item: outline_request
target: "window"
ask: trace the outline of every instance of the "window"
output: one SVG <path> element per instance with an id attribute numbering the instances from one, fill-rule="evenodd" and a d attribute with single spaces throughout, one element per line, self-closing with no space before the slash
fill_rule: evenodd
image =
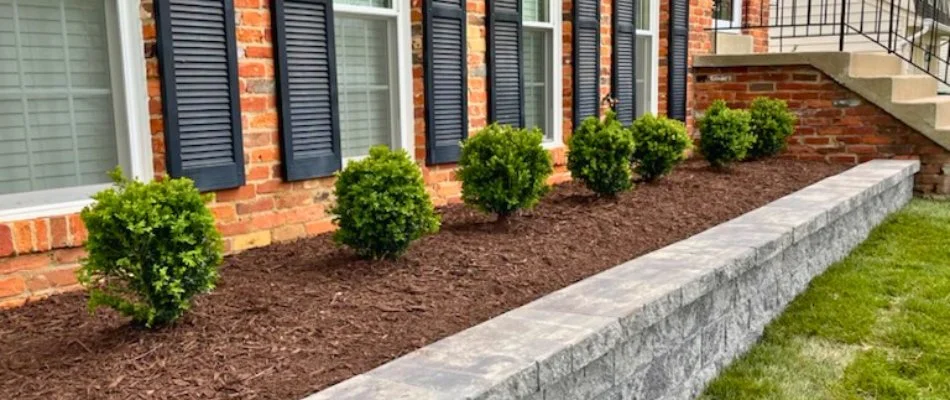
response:
<path id="1" fill-rule="evenodd" d="M 144 67 L 141 58 L 141 32 L 137 3 L 124 0 L 0 0 L 0 220 L 44 215 L 40 208 L 62 211 L 51 203 L 87 203 L 90 195 L 108 184 L 107 172 L 119 164 L 138 178 L 149 179 L 151 160 L 145 101 Z M 143 136 L 131 137 L 128 132 L 140 132 Z M 137 59 L 126 58 L 124 54 L 137 54 Z M 82 207 L 72 204 L 69 212 Z M 134 91 L 142 96 L 129 95 Z"/>
<path id="2" fill-rule="evenodd" d="M 561 79 L 554 79 L 555 76 L 560 77 L 560 64 L 559 60 L 560 46 L 557 24 L 559 20 L 560 0 L 522 0 L 523 34 L 522 43 L 525 126 L 529 128 L 537 127 L 542 130 L 548 143 L 556 144 L 560 139 L 560 123 L 556 116 L 560 116 L 560 103 L 555 96 L 560 94 Z"/>
<path id="3" fill-rule="evenodd" d="M 742 0 L 714 0 L 713 11 L 713 15 L 716 27 L 721 28 L 730 28 L 739 27 L 741 23 Z"/>
<path id="4" fill-rule="evenodd" d="M 393 3 L 409 3 L 390 0 L 336 0 L 333 5 L 336 13 L 334 23 L 341 144 L 343 159 L 366 156 L 371 146 L 386 145 L 390 147 L 408 147 L 401 135 L 401 106 L 405 101 L 400 101 L 401 91 L 400 55 L 409 52 L 402 40 L 397 40 L 406 11 Z"/>
<path id="5" fill-rule="evenodd" d="M 636 40 L 635 49 L 636 53 L 635 80 L 636 91 L 635 96 L 636 102 L 635 115 L 639 117 L 648 112 L 656 114 L 657 94 L 657 78 L 658 54 L 657 49 L 658 4 L 657 0 L 637 0 L 636 19 Z"/>

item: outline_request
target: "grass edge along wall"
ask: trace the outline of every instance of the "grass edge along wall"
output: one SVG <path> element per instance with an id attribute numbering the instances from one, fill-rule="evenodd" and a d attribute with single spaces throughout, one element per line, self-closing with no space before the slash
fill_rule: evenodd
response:
<path id="1" fill-rule="evenodd" d="M 445 9 L 449 1 L 411 0 L 362 2 L 318 0 L 221 0 L 196 9 L 174 0 L 160 2 L 103 0 L 103 7 L 83 27 L 102 34 L 95 40 L 108 44 L 108 50 L 82 55 L 101 58 L 99 68 L 110 72 L 98 92 L 111 94 L 115 111 L 103 108 L 103 115 L 116 121 L 104 139 L 115 142 L 115 161 L 135 178 L 188 175 L 216 196 L 211 205 L 229 253 L 333 230 L 325 209 L 332 198 L 332 171 L 347 159 L 348 149 L 328 135 L 308 137 L 307 123 L 286 123 L 294 114 L 294 105 L 307 103 L 280 76 L 294 76 L 287 61 L 314 49 L 294 49 L 291 29 L 273 29 L 273 20 L 284 21 L 284 27 L 300 22 L 293 17 L 322 7 L 324 22 L 331 16 L 345 22 L 323 25 L 323 29 L 336 29 L 336 40 L 353 42 L 352 49 L 374 45 L 361 32 L 377 32 L 385 46 L 387 68 L 378 77 L 386 80 L 341 91 L 341 70 L 334 74 L 339 112 L 327 114 L 313 108 L 307 112 L 337 131 L 343 126 L 365 123 L 369 132 L 392 131 L 391 145 L 409 149 L 423 168 L 426 185 L 437 205 L 458 200 L 460 187 L 450 162 L 453 138 L 427 130 L 452 113 L 435 106 L 452 101 L 425 102 L 434 78 L 437 87 L 454 89 L 466 106 L 454 114 L 466 118 L 469 135 L 493 120 L 504 120 L 504 109 L 491 110 L 489 98 L 507 100 L 506 93 L 524 97 L 532 95 L 532 77 L 542 77 L 552 86 L 545 93 L 546 130 L 554 141 L 548 146 L 557 167 L 553 182 L 568 179 L 564 144 L 576 118 L 573 104 L 586 104 L 589 113 L 603 111 L 603 97 L 633 98 L 630 93 L 613 90 L 613 5 L 631 15 L 637 12 L 629 0 L 554 0 L 526 2 L 543 6 L 520 9 L 521 23 L 504 6 L 520 2 L 470 0 L 463 9 Z M 75 288 L 74 274 L 87 234 L 77 213 L 100 186 L 82 185 L 31 197 L 0 196 L 30 207 L 0 210 L 0 307 L 8 307 Z M 620 55 L 650 54 L 641 83 L 645 110 L 666 112 L 668 2 L 650 1 L 650 15 L 637 25 L 633 37 L 646 46 Z M 524 87 L 503 87 L 504 73 L 491 58 L 505 55 L 491 43 L 504 43 L 505 19 L 525 34 L 520 50 L 525 53 L 529 39 L 543 41 L 544 62 L 525 61 L 525 67 L 544 63 L 544 73 L 522 76 Z M 451 25 L 454 20 L 461 36 L 440 38 L 464 46 L 464 63 L 452 66 L 437 57 L 428 57 L 426 27 Z M 11 23 L 32 12 L 49 12 L 50 20 L 61 20 L 73 8 L 41 9 L 27 0 L 18 0 L 16 12 L 2 13 Z M 340 114 L 357 106 L 391 117 L 386 120 L 356 121 Z M 20 68 L 15 78 L 26 87 L 47 77 Z M 357 54 L 342 74 L 372 63 L 367 52 Z M 699 24 L 692 24 L 691 42 L 707 42 Z M 366 100 L 374 90 L 389 91 L 388 102 Z M 329 137 L 333 156 L 313 159 L 311 150 L 326 150 Z M 582 28 L 571 23 L 576 9 L 588 19 Z M 462 68 L 464 85 L 453 85 L 452 70 Z M 707 18 L 706 6 L 693 7 L 694 18 Z M 89 63 L 64 74 L 79 83 L 78 73 Z M 515 106 L 520 120 L 537 117 Z M 79 42 L 74 50 L 68 40 L 63 51 L 83 52 Z M 23 90 L 19 99 L 31 104 L 30 91 Z M 171 43 L 170 33 L 184 34 L 185 39 Z M 596 33 L 598 41 L 573 40 Z M 577 63 L 598 68 L 574 71 Z M 44 203 L 50 198 L 72 200 L 53 204 Z M 365 82 L 371 71 L 365 70 L 357 82 Z M 34 65 L 22 56 L 16 65 Z M 77 105 L 78 95 L 65 93 Z"/>

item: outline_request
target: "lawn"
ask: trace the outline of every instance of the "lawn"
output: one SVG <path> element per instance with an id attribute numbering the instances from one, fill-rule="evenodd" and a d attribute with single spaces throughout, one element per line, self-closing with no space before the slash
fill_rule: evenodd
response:
<path id="1" fill-rule="evenodd" d="M 707 389 L 701 398 L 706 400 L 777 399 L 950 399 L 950 202 L 915 200 L 905 208 L 892 216 L 846 259 L 830 267 L 828 271 L 813 281 L 809 289 L 795 300 L 782 315 L 766 329 L 763 339 L 748 353 L 723 372 Z"/>

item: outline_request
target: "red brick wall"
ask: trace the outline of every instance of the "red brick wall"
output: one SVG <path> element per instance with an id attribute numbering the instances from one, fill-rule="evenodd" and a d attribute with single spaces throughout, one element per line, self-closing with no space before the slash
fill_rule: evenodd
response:
<path id="1" fill-rule="evenodd" d="M 933 193 L 950 194 L 950 152 L 838 83 L 826 75 L 810 66 L 699 68 L 693 71 L 697 78 L 695 98 L 696 103 L 695 114 L 705 110 L 715 99 L 723 99 L 732 107 L 747 107 L 754 97 L 766 96 L 785 100 L 800 119 L 795 133 L 790 139 L 786 157 L 851 164 L 882 158 L 920 158 L 922 166 L 914 186 L 919 193 Z"/>

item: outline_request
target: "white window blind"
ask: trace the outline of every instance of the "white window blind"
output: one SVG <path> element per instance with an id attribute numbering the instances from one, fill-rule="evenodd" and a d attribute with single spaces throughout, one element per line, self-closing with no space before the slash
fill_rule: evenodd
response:
<path id="1" fill-rule="evenodd" d="M 546 138 L 550 139 L 550 131 L 547 119 L 548 110 L 546 98 L 548 83 L 546 48 L 546 32 L 539 30 L 525 29 L 523 36 L 524 93 L 525 103 L 524 108 L 525 126 L 529 128 L 538 128 L 545 132 Z"/>
<path id="2" fill-rule="evenodd" d="M 652 64 L 658 61 L 653 58 L 652 43 L 652 35 L 643 35 L 637 34 L 636 53 L 635 80 L 635 86 L 636 92 L 635 97 L 636 101 L 635 110 L 635 115 L 638 116 L 650 111 L 648 107 L 651 96 Z"/>
<path id="3" fill-rule="evenodd" d="M 522 0 L 522 15 L 523 21 L 536 22 L 545 22 L 549 21 L 548 0 Z"/>
<path id="4" fill-rule="evenodd" d="M 118 165 L 106 21 L 105 0 L 0 0 L 0 194 L 7 194 L 94 184 L 108 182 L 106 172 Z"/>

